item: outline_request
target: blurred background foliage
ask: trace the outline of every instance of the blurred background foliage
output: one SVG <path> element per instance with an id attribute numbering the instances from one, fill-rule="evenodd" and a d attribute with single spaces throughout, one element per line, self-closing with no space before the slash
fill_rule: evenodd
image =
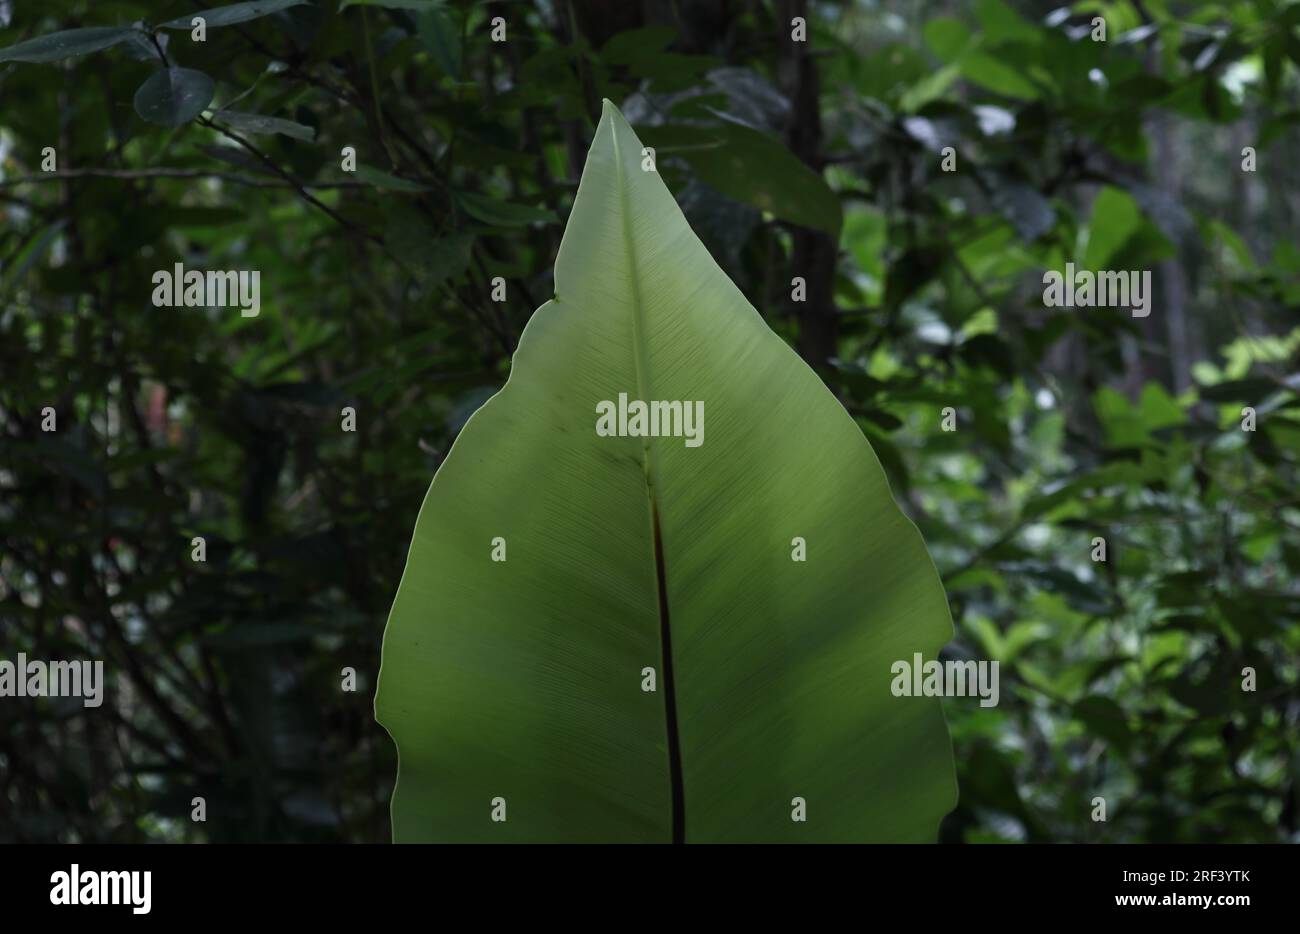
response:
<path id="1" fill-rule="evenodd" d="M 947 655 L 1002 663 L 1001 705 L 948 699 L 962 799 L 941 830 L 942 841 L 1299 841 L 1300 349 L 1300 3 L 1278 0 L 1039 3 L 1030 0 L 495 2 L 269 0 L 209 14 L 206 42 L 191 41 L 189 1 L 0 0 L 0 47 L 80 28 L 105 28 L 0 53 L 0 655 L 104 658 L 111 680 L 106 705 L 12 699 L 0 704 L 0 840 L 384 841 L 396 757 L 370 706 L 381 636 L 419 502 L 467 415 L 504 382 L 521 328 L 551 290 L 552 265 L 602 96 L 617 102 L 649 146 L 697 233 L 767 321 L 814 366 L 866 432 L 943 572 L 957 629 Z M 1042 273 L 1065 266 L 1153 271 L 1153 312 L 1043 306 Z M 189 269 L 260 270 L 263 309 L 153 307 L 151 275 L 180 261 Z M 193 796 L 207 798 L 207 823 L 189 820 Z M 40 431 L 42 407 L 57 409 L 58 432 Z M 340 431 L 342 406 L 357 410 L 357 432 Z M 192 537 L 206 537 L 207 562 L 191 561 Z M 354 694 L 339 689 L 344 666 L 359 673 Z M 1107 822 L 1090 820 L 1096 795 L 1107 799 Z M 792 18 L 806 18 L 807 42 L 792 41 Z M 792 302 L 792 277 L 804 277 L 807 301 Z M 342 148 L 355 147 L 357 171 L 342 171 Z M 1091 561 L 1094 537 L 1106 538 L 1107 561 Z M 507 280 L 506 301 L 491 300 L 492 278 Z"/>

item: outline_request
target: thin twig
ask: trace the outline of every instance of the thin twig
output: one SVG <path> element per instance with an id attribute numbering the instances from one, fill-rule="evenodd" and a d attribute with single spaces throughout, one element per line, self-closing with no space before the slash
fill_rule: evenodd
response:
<path id="1" fill-rule="evenodd" d="M 382 238 L 356 227 L 348 220 L 308 192 L 303 183 L 284 170 L 245 138 L 208 118 L 200 116 L 198 120 L 201 124 L 215 130 L 233 141 L 253 155 L 276 174 L 291 184 L 308 203 L 320 210 L 341 226 L 356 233 L 382 246 L 383 242 Z"/>
<path id="2" fill-rule="evenodd" d="M 182 178 L 215 178 L 251 187 L 264 188 L 276 188 L 301 187 L 321 190 L 370 187 L 366 183 L 349 181 L 331 182 L 306 182 L 263 180 L 232 173 L 216 172 L 204 169 L 160 168 L 124 170 L 96 168 L 62 170 L 0 180 L 0 189 L 27 184 L 36 184 L 57 180 L 93 177 L 121 179 Z"/>

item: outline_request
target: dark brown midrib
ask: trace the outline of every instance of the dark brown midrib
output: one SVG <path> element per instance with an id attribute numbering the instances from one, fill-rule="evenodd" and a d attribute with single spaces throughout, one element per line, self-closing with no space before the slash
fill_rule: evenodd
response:
<path id="1" fill-rule="evenodd" d="M 663 675 L 662 682 L 665 710 L 671 789 L 672 813 L 672 843 L 685 843 L 685 813 L 684 788 L 677 718 L 670 620 L 666 580 L 666 572 L 658 512 L 652 489 L 651 511 L 657 583 Z"/>

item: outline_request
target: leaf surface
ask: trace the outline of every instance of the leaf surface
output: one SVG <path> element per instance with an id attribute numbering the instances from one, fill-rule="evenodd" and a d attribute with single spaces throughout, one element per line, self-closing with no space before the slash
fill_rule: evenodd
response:
<path id="1" fill-rule="evenodd" d="M 134 106 L 137 114 L 149 122 L 170 127 L 177 127 L 199 116 L 210 103 L 215 93 L 215 83 L 211 77 L 197 70 L 179 67 L 168 67 L 154 72 L 138 89 L 134 97 Z"/>
<path id="2" fill-rule="evenodd" d="M 202 18 L 208 27 L 216 27 L 233 25 L 263 17 L 293 7 L 303 5 L 308 0 L 249 0 L 251 1 L 202 10 L 173 19 L 161 24 L 163 28 L 190 30 L 195 17 Z"/>
<path id="3" fill-rule="evenodd" d="M 556 297 L 537 310 L 522 335 L 507 385 L 468 420 L 425 497 L 385 636 L 375 713 L 399 746 L 400 769 L 391 810 L 396 841 L 932 841 L 956 794 L 951 748 L 939 700 L 893 696 L 891 666 L 918 653 L 932 660 L 953 632 L 944 592 L 920 536 L 891 499 L 884 472 L 858 426 L 808 366 L 771 330 L 698 241 L 659 175 L 642 170 L 641 141 L 607 101 L 555 264 Z M 703 442 L 692 448 L 683 437 L 598 436 L 597 405 L 628 398 L 704 402 Z M 795 537 L 806 539 L 807 561 L 791 560 Z M 794 798 L 806 801 L 806 821 L 791 820 Z M 493 538 L 505 540 L 505 561 L 492 561 Z M 643 691 L 646 667 L 655 669 L 656 691 Z M 505 821 L 492 819 L 496 798 L 505 801 Z"/>
<path id="4" fill-rule="evenodd" d="M 228 123 L 232 128 L 241 132 L 257 135 L 280 134 L 306 141 L 314 141 L 316 131 L 311 127 L 287 119 L 266 115 L 221 109 L 215 112 L 214 116 Z"/>
<path id="5" fill-rule="evenodd" d="M 126 41 L 139 32 L 132 27 L 87 27 L 62 31 L 42 36 L 0 49 L 0 63 L 11 61 L 31 63 L 48 63 L 106 49 Z"/>
<path id="6" fill-rule="evenodd" d="M 838 241 L 843 218 L 838 197 L 819 174 L 808 167 L 776 140 L 752 128 L 732 123 L 724 123 L 715 127 L 672 125 L 649 127 L 644 130 L 648 145 L 659 148 L 656 157 L 679 156 L 691 164 L 697 177 L 731 198 L 769 212 L 781 219 L 826 232 L 834 241 Z"/>

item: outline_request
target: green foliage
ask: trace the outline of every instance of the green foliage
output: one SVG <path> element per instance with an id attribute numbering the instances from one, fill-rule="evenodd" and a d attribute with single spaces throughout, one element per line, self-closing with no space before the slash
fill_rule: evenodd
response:
<path id="1" fill-rule="evenodd" d="M 933 658 L 953 634 L 943 591 L 919 536 L 893 503 L 883 471 L 839 402 L 743 299 L 695 237 L 657 173 L 643 169 L 642 141 L 606 101 L 555 264 L 556 298 L 539 308 L 523 335 L 506 386 L 466 424 L 424 501 L 385 638 L 376 712 L 400 748 L 401 766 L 392 809 L 397 841 L 931 841 L 956 798 L 951 752 L 938 700 L 891 696 L 891 666 L 898 659 Z M 602 436 L 596 413 L 622 396 L 690 407 L 656 437 Z M 490 821 L 491 796 L 505 799 L 508 820 Z M 807 819 L 791 820 L 792 796 L 806 801 Z"/>
<path id="2" fill-rule="evenodd" d="M 195 18 L 201 18 L 207 26 L 216 27 L 233 25 L 260 18 L 289 8 L 304 5 L 308 0 L 252 0 L 250 1 L 206 9 L 162 23 L 161 28 L 181 29 L 186 30 L 191 29 Z"/>
<path id="3" fill-rule="evenodd" d="M 18 62 L 41 63 L 53 62 L 109 48 L 126 41 L 136 35 L 135 30 L 128 28 L 102 27 L 91 27 L 63 31 L 22 42 L 0 49 L 0 62 Z"/>
<path id="4" fill-rule="evenodd" d="M 663 125 L 649 128 L 645 133 L 646 143 L 656 148 L 656 156 L 679 156 L 693 171 L 696 178 L 726 196 L 772 214 L 777 218 L 821 230 L 837 241 L 842 221 L 839 200 L 819 175 L 801 162 L 777 140 L 746 126 L 722 123 L 712 127 Z"/>
<path id="5" fill-rule="evenodd" d="M 382 631 L 421 496 L 470 414 L 504 384 L 524 323 L 556 290 L 551 273 L 603 96 L 619 103 L 704 246 L 762 317 L 818 373 L 871 441 L 898 500 L 927 541 L 948 592 L 956 632 L 944 655 L 1001 662 L 1001 704 L 946 699 L 961 798 L 939 835 L 947 841 L 1281 841 L 1300 834 L 1300 565 L 1297 184 L 1300 3 L 1082 3 L 1050 11 L 1026 2 L 814 5 L 802 47 L 776 4 L 264 2 L 208 10 L 206 42 L 193 42 L 187 3 L 0 4 L 0 657 L 103 658 L 112 680 L 99 712 L 41 699 L 0 704 L 0 838 L 30 840 L 387 840 L 395 751 L 370 711 Z M 1065 267 L 1152 270 L 1152 314 L 1043 306 L 1042 272 Z M 180 261 L 189 269 L 261 271 L 262 311 L 151 305 L 151 275 Z M 208 798 L 208 822 L 189 820 L 193 796 Z M 343 406 L 357 410 L 357 432 L 339 431 Z M 207 539 L 207 562 L 190 561 L 193 537 Z M 340 691 L 342 668 L 357 670 L 357 692 Z M 45 406 L 58 411 L 58 432 L 40 430 Z M 1090 820 L 1096 795 L 1108 800 L 1107 822 Z M 1093 16 L 1106 16 L 1107 41 L 1092 41 Z M 507 42 L 491 41 L 494 16 L 508 22 Z M 793 277 L 806 278 L 806 301 L 791 300 Z"/>
<path id="6" fill-rule="evenodd" d="M 215 90 L 213 79 L 204 73 L 193 69 L 172 67 L 162 69 L 156 72 L 139 87 L 134 98 L 135 111 L 145 120 L 165 127 L 177 127 L 189 122 L 201 114 L 212 100 Z"/>

